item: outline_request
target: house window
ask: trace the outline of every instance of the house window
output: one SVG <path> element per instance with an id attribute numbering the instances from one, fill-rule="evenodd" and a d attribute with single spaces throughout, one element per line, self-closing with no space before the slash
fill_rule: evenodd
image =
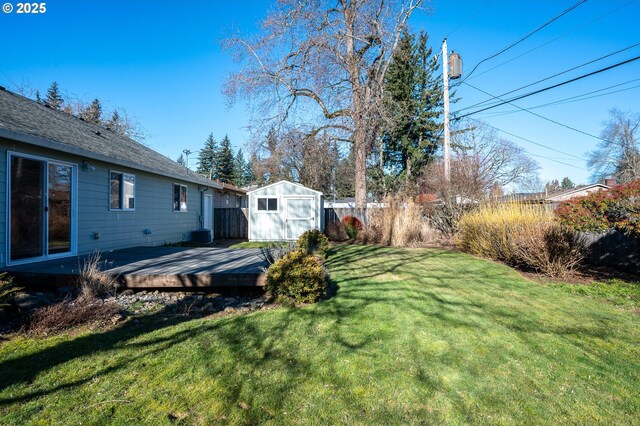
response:
<path id="1" fill-rule="evenodd" d="M 126 173 L 111 171 L 110 174 L 110 210 L 135 210 L 135 175 Z"/>
<path id="2" fill-rule="evenodd" d="M 277 198 L 258 198 L 257 201 L 258 207 L 258 211 L 277 211 L 278 207 Z"/>
<path id="3" fill-rule="evenodd" d="M 187 211 L 187 186 L 179 184 L 174 184 L 173 197 L 173 211 L 179 212 Z"/>

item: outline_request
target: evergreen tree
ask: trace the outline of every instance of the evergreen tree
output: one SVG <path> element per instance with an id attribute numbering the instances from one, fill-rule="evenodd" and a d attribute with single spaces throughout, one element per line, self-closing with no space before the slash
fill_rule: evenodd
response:
<path id="1" fill-rule="evenodd" d="M 549 193 L 554 192 L 555 192 L 561 189 L 561 186 L 558 180 L 556 179 L 554 179 L 546 184 L 545 187 L 545 191 Z"/>
<path id="2" fill-rule="evenodd" d="M 244 179 L 244 185 L 251 185 L 255 182 L 256 178 L 255 178 L 253 162 L 256 154 L 252 154 L 250 160 L 246 161 L 245 160 Z"/>
<path id="3" fill-rule="evenodd" d="M 258 185 L 258 186 L 262 186 L 265 182 L 264 175 L 262 171 L 263 169 L 261 162 L 255 150 L 251 154 L 248 164 L 247 176 L 251 176 L 251 179 L 248 181 L 253 184 L 254 183 Z"/>
<path id="4" fill-rule="evenodd" d="M 100 102 L 97 98 L 92 101 L 90 105 L 85 108 L 81 111 L 80 116 L 85 121 L 99 125 L 103 124 L 102 123 L 102 107 Z"/>
<path id="5" fill-rule="evenodd" d="M 400 41 L 399 47 L 392 61 L 385 81 L 387 125 L 382 137 L 379 152 L 382 174 L 381 178 L 388 182 L 384 175 L 390 175 L 392 187 L 387 189 L 391 191 L 396 190 L 399 185 L 413 182 L 423 171 L 425 167 L 434 157 L 439 145 L 439 137 L 442 126 L 441 121 L 443 99 L 441 84 L 437 71 L 438 63 L 432 58 L 432 50 L 428 45 L 428 34 L 421 32 L 416 40 L 410 33 L 405 32 Z"/>
<path id="6" fill-rule="evenodd" d="M 198 173 L 210 179 L 219 179 L 218 166 L 218 146 L 212 132 L 207 138 L 202 149 L 200 151 L 198 158 L 198 162 L 197 173 Z"/>
<path id="7" fill-rule="evenodd" d="M 234 185 L 241 187 L 247 184 L 246 179 L 246 164 L 243 153 L 241 148 L 239 148 L 236 155 L 234 159 L 234 182 L 233 180 Z"/>
<path id="8" fill-rule="evenodd" d="M 575 184 L 572 182 L 570 178 L 566 177 L 564 177 L 561 182 L 561 184 L 560 184 L 562 189 L 570 189 L 575 188 Z"/>
<path id="9" fill-rule="evenodd" d="M 110 119 L 105 124 L 107 129 L 108 129 L 118 134 L 124 134 L 124 127 L 118 111 L 114 110 Z"/>
<path id="10" fill-rule="evenodd" d="M 221 142 L 220 147 L 218 151 L 218 179 L 223 182 L 232 183 L 234 178 L 234 159 L 233 153 L 231 147 L 231 142 L 226 134 L 224 138 Z"/>
<path id="11" fill-rule="evenodd" d="M 37 103 L 42 103 L 42 101 L 39 90 L 36 90 L 35 95 L 35 99 Z"/>
<path id="12" fill-rule="evenodd" d="M 185 167 L 186 167 L 186 162 L 183 154 L 179 154 L 181 155 L 177 158 L 176 162 L 181 165 Z"/>
<path id="13" fill-rule="evenodd" d="M 45 102 L 53 109 L 58 110 L 63 107 L 64 100 L 60 94 L 58 84 L 54 81 L 51 85 L 47 91 L 46 98 Z"/>

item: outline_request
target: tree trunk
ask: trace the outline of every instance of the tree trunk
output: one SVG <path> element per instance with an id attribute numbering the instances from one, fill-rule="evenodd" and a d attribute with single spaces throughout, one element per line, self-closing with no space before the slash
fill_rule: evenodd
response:
<path id="1" fill-rule="evenodd" d="M 355 172 L 355 208 L 366 208 L 366 155 L 367 149 L 366 132 L 357 126 L 354 135 Z"/>

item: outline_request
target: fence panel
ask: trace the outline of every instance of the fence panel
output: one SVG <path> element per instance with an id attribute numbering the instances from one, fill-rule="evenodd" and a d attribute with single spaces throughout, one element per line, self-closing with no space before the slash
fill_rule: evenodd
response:
<path id="1" fill-rule="evenodd" d="M 351 216 L 355 217 L 360 220 L 363 224 L 367 224 L 369 219 L 369 211 L 365 208 L 337 208 L 329 207 L 324 209 L 324 222 L 325 226 L 326 226 L 332 223 L 341 221 L 345 216 Z"/>
<path id="2" fill-rule="evenodd" d="M 636 271 L 640 270 L 640 244 L 638 240 L 619 231 L 614 230 L 603 233 L 585 233 L 588 257 L 588 262 L 595 265 L 619 267 L 619 268 L 631 271 Z"/>
<path id="3" fill-rule="evenodd" d="M 248 239 L 248 222 L 246 209 L 234 208 L 214 208 L 214 239 Z"/>

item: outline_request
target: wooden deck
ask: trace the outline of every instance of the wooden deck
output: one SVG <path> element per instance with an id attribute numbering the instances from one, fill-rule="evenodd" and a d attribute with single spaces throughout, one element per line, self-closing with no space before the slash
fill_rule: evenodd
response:
<path id="1" fill-rule="evenodd" d="M 125 288 L 158 288 L 251 287 L 264 285 L 264 275 L 259 267 L 268 265 L 259 257 L 259 249 L 233 249 L 218 247 L 200 247 L 196 248 L 176 247 L 138 247 L 101 253 L 101 269 L 104 273 L 116 277 Z M 66 286 L 74 283 L 88 255 L 83 256 L 40 262 L 6 268 L 15 278 L 17 284 L 31 287 Z"/>

